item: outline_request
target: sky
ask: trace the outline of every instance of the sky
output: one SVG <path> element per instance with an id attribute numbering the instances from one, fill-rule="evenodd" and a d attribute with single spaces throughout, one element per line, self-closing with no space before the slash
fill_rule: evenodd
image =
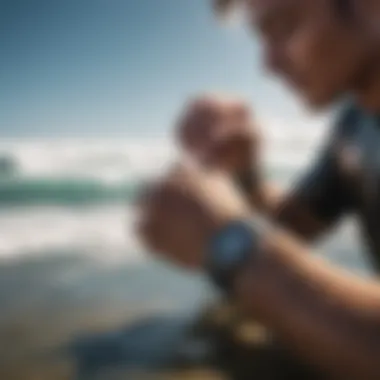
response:
<path id="1" fill-rule="evenodd" d="M 208 91 L 219 91 L 241 95 L 247 98 L 260 118 L 294 124 L 305 116 L 298 101 L 283 87 L 264 73 L 260 59 L 260 43 L 241 25 L 227 27 L 216 20 L 208 0 L 0 0 L 0 136 L 143 136 L 159 136 L 169 134 L 176 116 L 189 96 Z"/>

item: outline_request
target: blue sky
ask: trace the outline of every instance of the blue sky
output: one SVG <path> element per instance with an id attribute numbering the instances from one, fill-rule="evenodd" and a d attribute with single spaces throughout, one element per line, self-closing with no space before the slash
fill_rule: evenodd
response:
<path id="1" fill-rule="evenodd" d="M 300 112 L 297 103 L 283 88 L 265 76 L 260 67 L 260 46 L 242 27 L 226 28 L 216 21 L 207 0 L 0 0 L 0 52 L 0 135 L 5 136 L 149 135 L 166 135 L 170 129 L 174 118 L 187 96 L 206 90 L 217 90 L 242 94 L 250 100 L 261 117 L 274 117 L 291 123 Z"/>

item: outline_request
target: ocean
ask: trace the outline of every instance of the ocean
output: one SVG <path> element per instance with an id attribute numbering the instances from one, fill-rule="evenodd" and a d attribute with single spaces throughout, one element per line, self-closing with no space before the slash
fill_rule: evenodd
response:
<path id="1" fill-rule="evenodd" d="M 141 184 L 159 175 L 177 159 L 178 153 L 170 141 L 163 139 L 78 139 L 31 139 L 3 140 L 0 144 L 0 339 L 0 378 L 6 378 L 38 378 L 73 378 L 76 366 L 75 356 L 54 366 L 39 362 L 40 354 L 59 350 L 84 335 L 110 331 L 151 316 L 174 315 L 193 316 L 215 297 L 214 291 L 202 274 L 190 274 L 164 263 L 154 260 L 139 243 L 133 233 L 134 210 L 133 201 Z M 286 190 L 316 156 L 325 131 L 316 128 L 294 129 L 271 128 L 267 132 L 265 163 L 267 178 Z M 347 220 L 329 236 L 317 244 L 317 253 L 340 266 L 364 276 L 370 275 L 371 271 L 364 257 L 354 220 Z M 147 338 L 153 348 L 158 337 L 152 333 Z"/>

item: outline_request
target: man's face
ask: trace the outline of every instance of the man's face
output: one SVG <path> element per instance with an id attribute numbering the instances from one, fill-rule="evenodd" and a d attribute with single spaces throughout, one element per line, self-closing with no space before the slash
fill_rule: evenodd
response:
<path id="1" fill-rule="evenodd" d="M 266 65 L 269 69 L 286 81 L 290 86 L 297 90 L 311 107 L 322 107 L 328 105 L 345 92 L 351 89 L 352 83 L 361 72 L 368 55 L 368 50 L 355 21 L 340 14 L 332 4 L 332 0 L 249 0 L 250 19 L 254 29 L 262 39 Z"/>

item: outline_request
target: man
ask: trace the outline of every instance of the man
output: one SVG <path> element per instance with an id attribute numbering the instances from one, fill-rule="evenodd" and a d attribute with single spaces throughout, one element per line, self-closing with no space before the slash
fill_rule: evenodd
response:
<path id="1" fill-rule="evenodd" d="M 296 89 L 309 106 L 317 109 L 329 105 L 346 93 L 351 95 L 348 104 L 333 131 L 316 166 L 290 195 L 272 197 L 273 193 L 262 180 L 256 160 L 250 165 L 249 155 L 252 150 L 258 155 L 258 140 L 249 134 L 250 118 L 245 107 L 234 101 L 206 98 L 192 104 L 181 120 L 180 138 L 202 165 L 179 166 L 151 190 L 149 196 L 142 201 L 143 217 L 140 227 L 144 240 L 155 251 L 185 267 L 206 270 L 221 289 L 236 299 L 245 311 L 272 329 L 292 349 L 305 359 L 333 377 L 351 379 L 380 379 L 380 285 L 372 281 L 362 281 L 309 255 L 305 244 L 329 229 L 345 214 L 355 213 L 361 222 L 362 229 L 370 244 L 373 261 L 378 264 L 380 253 L 380 193 L 378 176 L 380 169 L 380 124 L 376 117 L 380 104 L 379 32 L 373 26 L 373 14 L 365 7 L 354 1 L 326 0 L 249 0 L 246 9 L 253 27 L 262 37 L 268 67 Z M 241 193 L 224 173 L 229 171 L 249 196 L 254 216 Z M 258 212 L 269 218 L 270 223 L 261 223 Z"/>

